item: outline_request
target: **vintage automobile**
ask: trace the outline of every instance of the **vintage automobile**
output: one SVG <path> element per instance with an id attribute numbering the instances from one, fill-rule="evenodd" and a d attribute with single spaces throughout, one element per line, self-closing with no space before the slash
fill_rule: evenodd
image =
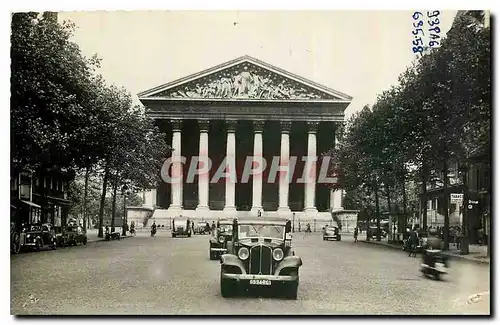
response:
<path id="1" fill-rule="evenodd" d="M 22 246 L 25 247 L 33 248 L 38 251 L 47 246 L 48 246 L 55 250 L 57 246 L 55 235 L 52 225 L 46 223 L 42 224 L 26 225 L 23 229 L 20 240 Z"/>
<path id="2" fill-rule="evenodd" d="M 339 232 L 339 228 L 335 226 L 326 226 L 323 231 L 323 240 L 334 240 L 339 241 L 341 240 L 341 236 Z"/>
<path id="3" fill-rule="evenodd" d="M 195 227 L 194 234 L 208 234 L 210 233 L 210 229 L 209 225 L 207 228 L 207 223 L 205 222 L 198 222 Z"/>
<path id="4" fill-rule="evenodd" d="M 188 218 L 180 216 L 181 217 L 177 217 L 173 218 L 172 223 L 172 237 L 174 238 L 178 236 L 184 236 L 191 237 L 191 233 L 192 229 L 190 220 Z"/>
<path id="5" fill-rule="evenodd" d="M 221 256 L 220 290 L 223 297 L 228 297 L 239 292 L 245 292 L 249 289 L 265 289 L 281 293 L 289 299 L 296 299 L 299 281 L 299 269 L 302 264 L 301 258 L 296 256 L 291 246 L 291 221 L 278 217 L 244 217 L 233 219 L 232 233 L 233 239 L 227 246 L 228 252 Z"/>
<path id="6" fill-rule="evenodd" d="M 219 219 L 217 223 L 217 228 L 213 235 L 209 240 L 209 254 L 210 260 L 214 260 L 218 258 L 223 254 L 227 252 L 227 242 L 232 240 L 232 220 L 228 219 Z"/>
<path id="7" fill-rule="evenodd" d="M 378 230 L 376 226 L 370 226 L 367 231 L 367 236 L 368 236 L 373 239 L 376 239 L 377 237 Z M 380 232 L 381 239 L 382 238 L 386 238 L 387 236 L 387 232 L 383 229 L 381 227 Z"/>
<path id="8" fill-rule="evenodd" d="M 75 246 L 81 243 L 84 245 L 88 244 L 87 243 L 87 236 L 85 232 L 83 231 L 82 227 L 74 225 L 71 225 L 66 227 L 67 243 L 67 245 L 71 246 Z"/>

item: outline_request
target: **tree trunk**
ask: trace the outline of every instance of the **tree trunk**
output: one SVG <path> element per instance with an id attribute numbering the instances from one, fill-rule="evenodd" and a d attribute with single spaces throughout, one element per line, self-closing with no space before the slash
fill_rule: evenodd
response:
<path id="1" fill-rule="evenodd" d="M 389 215 L 390 217 L 391 211 L 391 205 L 390 188 L 387 184 L 386 187 L 386 196 L 388 209 Z"/>
<path id="2" fill-rule="evenodd" d="M 427 230 L 428 221 L 427 216 L 427 205 L 428 201 L 427 192 L 427 187 L 426 178 L 425 174 L 422 174 L 422 179 L 421 177 L 422 183 L 422 196 L 421 200 L 422 214 L 422 228 L 425 230 L 423 231 Z"/>
<path id="3" fill-rule="evenodd" d="M 87 165 L 85 173 L 84 188 L 83 208 L 83 228 L 86 233 L 87 230 L 87 214 L 88 188 L 88 184 L 90 172 L 90 167 L 88 166 Z"/>
<path id="4" fill-rule="evenodd" d="M 114 175 L 113 186 L 112 202 L 111 221 L 111 232 L 115 232 L 115 224 L 116 204 L 116 195 L 118 183 L 118 179 L 117 174 Z"/>
<path id="5" fill-rule="evenodd" d="M 460 254 L 463 255 L 469 255 L 469 237 L 468 206 L 469 197 L 468 190 L 468 168 L 466 165 L 463 172 L 463 183 L 464 187 L 463 196 L 463 205 L 462 203 L 463 208 L 462 231 L 462 236 L 460 246 L 461 251 Z"/>
<path id="6" fill-rule="evenodd" d="M 407 212 L 407 200 L 406 185 L 405 180 L 403 180 L 402 185 L 403 205 L 403 207 L 404 225 L 402 221 L 400 221 L 399 228 L 399 232 L 402 233 L 406 231 L 408 217 Z"/>
<path id="7" fill-rule="evenodd" d="M 101 197 L 100 202 L 99 216 L 98 223 L 98 237 L 102 238 L 104 237 L 103 230 L 103 225 L 104 211 L 106 194 L 107 186 L 109 175 L 109 170 L 107 162 L 106 165 L 104 173 L 103 184 L 103 185 Z"/>
<path id="8" fill-rule="evenodd" d="M 381 237 L 380 220 L 380 214 L 379 205 L 379 201 L 378 186 L 375 191 L 375 196 L 376 214 L 376 220 L 377 234 L 376 239 L 377 241 L 381 241 Z"/>
<path id="9" fill-rule="evenodd" d="M 443 237 L 444 245 L 443 250 L 447 251 L 449 248 L 449 204 L 448 181 L 448 163 L 447 159 L 444 159 L 443 170 L 442 169 L 443 174 L 443 178 L 444 186 L 443 184 L 444 208 L 444 224 Z M 448 155 L 444 155 L 445 157 Z"/>

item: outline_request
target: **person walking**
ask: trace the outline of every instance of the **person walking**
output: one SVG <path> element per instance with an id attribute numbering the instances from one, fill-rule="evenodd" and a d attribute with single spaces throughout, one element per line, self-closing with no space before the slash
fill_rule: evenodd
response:
<path id="1" fill-rule="evenodd" d="M 416 253 L 418 244 L 419 244 L 419 240 L 418 235 L 415 228 L 413 228 L 410 233 L 409 239 L 410 243 L 410 250 L 409 257 L 416 257 Z"/>
<path id="2" fill-rule="evenodd" d="M 356 226 L 354 230 L 354 241 L 355 243 L 358 242 L 358 227 Z"/>

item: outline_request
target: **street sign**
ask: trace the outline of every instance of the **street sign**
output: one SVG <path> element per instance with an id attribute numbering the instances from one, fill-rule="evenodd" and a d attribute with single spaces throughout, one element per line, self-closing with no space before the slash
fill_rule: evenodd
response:
<path id="1" fill-rule="evenodd" d="M 450 196 L 450 203 L 461 203 L 463 200 L 463 194 L 453 193 L 451 193 Z"/>

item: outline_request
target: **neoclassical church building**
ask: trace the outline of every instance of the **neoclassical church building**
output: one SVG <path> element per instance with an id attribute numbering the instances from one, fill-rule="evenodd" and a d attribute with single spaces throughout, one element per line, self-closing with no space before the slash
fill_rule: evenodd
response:
<path id="1" fill-rule="evenodd" d="M 335 145 L 336 136 L 342 129 L 345 110 L 353 98 L 249 56 L 245 56 L 140 93 L 139 98 L 146 109 L 148 115 L 155 119 L 173 149 L 172 158 L 185 157 L 184 163 L 175 162 L 167 169 L 169 173 L 182 174 L 182 181 L 173 183 L 163 182 L 155 189 L 147 192 L 145 205 L 155 208 L 153 217 L 157 223 L 166 224 L 166 219 L 180 215 L 211 220 L 220 217 L 262 213 L 263 217 L 277 214 L 302 219 L 331 220 L 332 211 L 342 210 L 342 191 L 332 191 L 324 184 L 315 182 L 321 170 L 319 157 L 309 182 L 299 182 L 309 157 L 317 157 Z M 250 156 L 265 158 L 267 165 L 262 174 L 248 176 L 243 181 L 246 158 Z M 191 182 L 186 181 L 192 156 L 202 161 L 208 157 L 211 162 L 210 170 L 194 177 Z M 296 158 L 293 174 L 284 172 L 273 178 L 271 167 L 273 157 L 277 157 L 280 162 L 289 162 Z M 214 177 L 220 164 L 225 160 L 234 162 L 237 179 Z M 286 168 L 291 169 L 291 163 Z"/>

